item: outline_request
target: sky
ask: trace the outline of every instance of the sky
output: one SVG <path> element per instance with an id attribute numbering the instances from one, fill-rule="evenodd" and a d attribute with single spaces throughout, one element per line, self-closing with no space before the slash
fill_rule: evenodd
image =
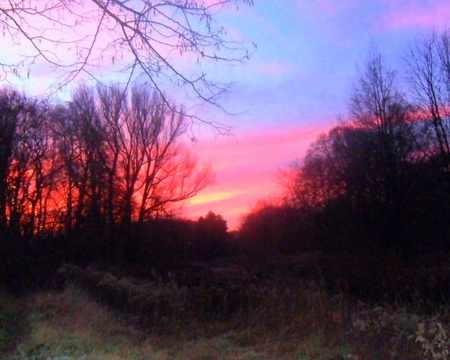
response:
<path id="1" fill-rule="evenodd" d="M 216 108 L 209 108 L 200 116 L 204 119 L 225 124 L 233 128 L 231 136 L 219 136 L 208 126 L 200 126 L 196 131 L 197 142 L 191 145 L 200 162 L 210 162 L 215 172 L 215 183 L 187 202 L 182 211 L 181 216 L 196 219 L 210 211 L 222 215 L 232 230 L 237 229 L 243 216 L 254 208 L 261 201 L 275 201 L 281 196 L 279 184 L 280 171 L 296 158 L 302 158 L 308 147 L 320 133 L 328 131 L 335 123 L 338 116 L 346 114 L 348 100 L 357 75 L 357 69 L 362 66 L 369 49 L 374 47 L 384 55 L 388 64 L 399 71 L 400 82 L 402 78 L 401 58 L 410 44 L 434 30 L 439 32 L 450 26 L 450 2 L 446 0 L 276 0 L 254 0 L 254 6 L 242 5 L 222 10 L 217 19 L 236 40 L 257 44 L 257 48 L 248 61 L 233 67 L 226 66 L 206 67 L 212 78 L 233 82 L 233 89 L 220 103 L 231 115 Z M 38 91 L 45 79 L 45 72 L 38 73 L 20 85 L 25 92 Z M 6 51 L 1 56 L 8 56 Z"/>
<path id="2" fill-rule="evenodd" d="M 384 56 L 388 65 L 398 70 L 399 82 L 405 80 L 401 70 L 402 57 L 410 45 L 432 31 L 442 31 L 450 25 L 450 2 L 439 0 L 428 1 L 406 0 L 374 0 L 369 2 L 358 0 L 280 0 L 274 1 L 256 0 L 253 7 L 240 7 L 239 11 L 228 15 L 223 18 L 243 39 L 256 42 L 258 48 L 248 63 L 234 70 L 237 83 L 231 95 L 224 101 L 225 107 L 246 111 L 241 115 L 234 117 L 224 117 L 224 121 L 233 125 L 233 137 L 203 138 L 196 147 L 200 160 L 212 162 L 216 172 L 216 184 L 204 190 L 186 205 L 184 213 L 193 217 L 200 216 L 210 210 L 222 214 L 232 229 L 239 227 L 242 216 L 256 207 L 262 199 L 269 202 L 282 197 L 280 186 L 280 171 L 296 158 L 303 158 L 308 147 L 320 133 L 328 131 L 336 122 L 339 115 L 346 115 L 348 100 L 358 73 L 370 49 L 374 47 Z"/>

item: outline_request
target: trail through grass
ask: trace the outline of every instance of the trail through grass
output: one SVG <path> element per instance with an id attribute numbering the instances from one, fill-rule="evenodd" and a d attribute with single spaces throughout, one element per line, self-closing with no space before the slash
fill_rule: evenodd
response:
<path id="1" fill-rule="evenodd" d="M 272 350 L 264 350 L 264 344 L 258 344 L 259 340 L 245 341 L 246 334 L 229 332 L 225 334 L 211 337 L 200 337 L 195 340 L 185 340 L 161 336 L 154 336 L 136 328 L 94 301 L 82 290 L 70 284 L 62 293 L 52 292 L 43 292 L 29 297 L 22 305 L 28 314 L 26 320 L 29 324 L 28 330 L 24 330 L 25 338 L 17 337 L 17 332 L 11 328 L 2 327 L 3 345 L 9 343 L 9 347 L 3 346 L 0 358 L 8 358 L 13 360 L 26 359 L 131 359 L 205 359 L 270 359 Z M 17 345 L 15 351 L 10 347 Z M 16 313 L 17 318 L 23 314 Z M 16 304 L 10 308 L 17 308 Z"/>
<path id="2" fill-rule="evenodd" d="M 432 314 L 423 315 L 401 307 L 371 306 L 360 303 L 349 304 L 343 295 L 329 295 L 319 286 L 314 285 L 293 287 L 279 282 L 269 282 L 259 287 L 252 288 L 246 311 L 237 311 L 229 316 L 211 317 L 181 300 L 180 294 L 175 294 L 177 286 L 161 289 L 160 293 L 168 294 L 178 301 L 177 312 L 161 312 L 150 316 L 142 323 L 140 314 L 132 311 L 126 307 L 141 304 L 132 297 L 121 311 L 110 308 L 94 299 L 92 294 L 78 286 L 68 283 L 63 291 L 44 291 L 20 297 L 5 294 L 1 295 L 0 318 L 0 359 L 22 360 L 67 359 L 99 360 L 118 359 L 175 359 L 191 360 L 248 359 L 252 360 L 281 359 L 325 359 L 332 360 L 355 359 L 449 359 L 450 342 L 448 338 L 450 317 L 450 311 L 444 306 Z M 97 273 L 97 277 L 108 279 L 108 290 L 116 288 L 123 294 L 124 283 L 130 291 L 130 295 L 137 296 L 139 291 L 149 294 L 149 289 L 157 284 L 144 286 L 132 279 L 123 278 L 117 281 L 108 274 Z M 156 306 L 155 311 L 164 310 Z M 210 289 L 204 294 L 211 295 Z M 159 306 L 169 306 L 163 302 Z M 207 300 L 197 299 L 200 303 Z"/>

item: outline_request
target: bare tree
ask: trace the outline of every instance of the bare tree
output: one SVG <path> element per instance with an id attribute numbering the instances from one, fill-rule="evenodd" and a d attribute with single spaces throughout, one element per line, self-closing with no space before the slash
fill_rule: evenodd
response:
<path id="1" fill-rule="evenodd" d="M 425 37 L 410 48 L 409 52 L 404 57 L 407 67 L 409 80 L 413 90 L 415 101 L 420 110 L 420 116 L 431 125 L 437 145 L 432 153 L 438 153 L 440 158 L 440 162 L 447 173 L 450 171 L 450 127 L 449 123 L 450 109 L 450 33 L 447 31 L 440 36 L 434 32 Z"/>
<path id="2" fill-rule="evenodd" d="M 329 134 L 321 134 L 314 143 L 311 144 L 304 159 L 292 161 L 284 171 L 283 175 L 282 184 L 287 196 L 287 203 L 298 208 L 305 208 L 312 209 L 324 207 L 328 201 L 334 199 L 343 192 L 343 188 L 342 179 L 339 178 L 344 164 L 334 153 L 333 144 L 337 138 L 336 134 L 341 134 L 342 130 L 341 128 L 332 129 Z"/>
<path id="3" fill-rule="evenodd" d="M 168 106 L 165 101 L 158 93 L 152 92 L 147 88 L 135 86 L 132 90 L 130 101 L 130 109 L 124 117 L 123 127 L 124 135 L 121 151 L 119 172 L 123 178 L 122 185 L 124 189 L 123 212 L 123 223 L 130 223 L 133 216 L 133 202 L 137 205 L 136 220 L 141 221 L 161 211 L 166 212 L 170 204 L 177 203 L 193 196 L 212 181 L 211 171 L 207 166 L 198 173 L 195 161 L 186 149 L 179 143 L 180 137 L 187 132 L 187 124 L 182 109 L 176 109 L 174 105 Z"/>
<path id="4" fill-rule="evenodd" d="M 141 222 L 151 217 L 170 214 L 182 205 L 184 201 L 194 196 L 200 191 L 213 182 L 214 178 L 210 164 L 204 164 L 200 169 L 197 160 L 188 150 L 179 144 L 173 146 L 172 150 L 162 156 L 167 158 L 158 165 L 162 168 L 158 168 L 154 166 L 158 163 L 153 164 L 152 175 L 148 177 L 145 185 L 140 193 L 142 200 L 139 209 L 138 221 Z M 154 155 L 161 157 L 162 153 Z"/>
<path id="5" fill-rule="evenodd" d="M 125 142 L 123 129 L 124 117 L 127 112 L 127 102 L 125 90 L 116 85 L 106 87 L 102 86 L 97 87 L 98 105 L 98 110 L 103 129 L 103 137 L 106 155 L 104 162 L 104 167 L 107 173 L 107 193 L 106 208 L 109 233 L 113 233 L 113 227 L 119 216 L 119 212 L 118 197 L 120 197 L 120 184 L 118 171 L 121 149 Z"/>
<path id="6" fill-rule="evenodd" d="M 29 236 L 38 235 L 42 232 L 48 230 L 47 222 L 48 204 L 54 183 L 54 176 L 57 170 L 55 166 L 55 150 L 49 126 L 49 104 L 44 101 L 26 99 L 27 103 L 26 113 L 22 116 L 17 129 L 17 140 L 14 151 L 14 160 L 11 165 L 9 183 L 11 187 L 10 194 L 10 211 L 17 214 L 17 225 L 22 235 Z"/>
<path id="7" fill-rule="evenodd" d="M 360 74 L 358 81 L 355 85 L 350 101 L 350 120 L 357 128 L 362 129 L 374 134 L 374 138 L 370 139 L 373 143 L 373 153 L 371 157 L 374 167 L 374 180 L 379 182 L 381 192 L 380 197 L 389 203 L 396 202 L 400 193 L 400 178 L 404 169 L 401 164 L 405 165 L 406 161 L 412 150 L 411 135 L 411 110 L 403 95 L 396 86 L 396 72 L 387 67 L 381 54 L 372 49 L 366 61 L 364 69 Z M 368 144 L 370 140 L 366 139 L 363 143 Z"/>
<path id="8" fill-rule="evenodd" d="M 400 207 L 404 194 L 404 190 L 409 164 L 417 150 L 410 106 L 396 87 L 396 73 L 387 68 L 382 56 L 372 49 L 356 83 L 349 104 L 349 115 L 347 120 L 341 119 L 340 124 L 318 138 L 310 147 L 302 163 L 295 162 L 290 165 L 285 186 L 291 204 L 305 208 L 325 208 L 332 201 L 338 198 L 347 202 L 354 209 L 365 208 L 369 204 L 379 203 L 394 208 Z"/>
<path id="9" fill-rule="evenodd" d="M 100 225 L 103 220 L 103 203 L 106 198 L 105 194 L 107 185 L 107 173 L 105 166 L 107 156 L 103 128 L 98 111 L 96 99 L 94 90 L 83 86 L 78 88 L 74 93 L 72 100 L 55 115 L 56 128 L 55 137 L 58 144 L 60 158 L 65 174 L 59 186 L 60 196 L 64 201 L 60 202 L 65 209 L 61 211 L 66 215 L 66 230 L 70 232 L 72 228 L 79 228 L 88 223 Z"/>
<path id="10" fill-rule="evenodd" d="M 9 224 L 9 216 L 8 201 L 10 185 L 8 180 L 10 176 L 11 165 L 12 165 L 15 146 L 17 139 L 17 129 L 24 106 L 23 98 L 16 92 L 4 89 L 0 93 L 0 234 L 7 231 Z"/>
<path id="11" fill-rule="evenodd" d="M 0 217 L 1 222 L 0 230 L 6 230 L 10 233 L 27 236 L 38 235 L 47 228 L 48 203 L 55 173 L 54 162 L 54 146 L 49 129 L 49 107 L 47 102 L 30 99 L 13 91 L 3 89 L 0 94 Z"/>
<path id="12" fill-rule="evenodd" d="M 98 67 L 109 67 L 115 74 L 126 75 L 128 81 L 140 76 L 162 95 L 164 80 L 185 89 L 187 97 L 197 99 L 197 104 L 205 102 L 219 106 L 218 98 L 229 89 L 230 84 L 217 82 L 207 75 L 200 65 L 210 61 L 235 64 L 248 58 L 249 54 L 246 44 L 230 39 L 223 27 L 216 23 L 216 15 L 223 7 L 242 2 L 252 6 L 253 0 L 138 0 L 134 1 L 114 0 L 52 0 L 48 1 L 15 1 L 3 2 L 0 6 L 0 24 L 5 38 L 21 49 L 11 59 L 0 60 L 3 72 L 0 76 L 6 79 L 13 75 L 23 79 L 34 75 L 35 65 L 48 67 L 49 72 L 58 76 L 57 88 L 68 84 L 81 75 L 86 75 L 99 81 L 101 74 Z M 196 65 L 187 71 L 179 57 L 184 57 Z"/>

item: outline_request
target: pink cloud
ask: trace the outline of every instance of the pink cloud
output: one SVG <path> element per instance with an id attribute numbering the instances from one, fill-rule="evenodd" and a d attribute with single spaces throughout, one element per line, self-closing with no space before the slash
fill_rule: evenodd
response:
<path id="1" fill-rule="evenodd" d="M 356 0 L 342 0 L 338 1 L 332 0 L 318 0 L 318 4 L 321 11 L 325 12 L 331 15 L 336 15 L 349 10 L 353 7 L 354 7 L 357 2 L 354 1 Z"/>
<path id="2" fill-rule="evenodd" d="M 237 229 L 242 216 L 250 211 L 258 200 L 278 197 L 278 187 L 277 178 L 278 170 L 294 159 L 303 156 L 310 143 L 316 139 L 317 135 L 326 128 L 312 125 L 308 127 L 277 127 L 247 130 L 238 133 L 233 137 L 221 137 L 216 140 L 200 141 L 193 149 L 201 161 L 211 162 L 216 173 L 216 185 L 209 187 L 188 202 L 183 211 L 184 216 L 195 219 L 206 214 L 210 210 L 220 214 L 227 220 L 230 229 Z"/>
<path id="3" fill-rule="evenodd" d="M 445 27 L 449 25 L 450 11 L 450 3 L 447 1 L 425 1 L 417 3 L 413 3 L 409 1 L 401 0 L 386 0 L 385 4 L 386 4 L 388 10 L 380 19 L 379 24 L 383 29 L 396 30 L 406 28 L 429 29 L 434 28 Z"/>
<path id="4" fill-rule="evenodd" d="M 325 14 L 329 16 L 338 15 L 342 13 L 350 10 L 361 3 L 355 0 L 342 0 L 338 1 L 334 0 L 319 0 L 313 1 L 297 0 L 297 7 L 301 12 L 308 11 L 312 14 L 321 15 Z"/>
<path id="5" fill-rule="evenodd" d="M 270 61 L 272 62 L 265 63 L 255 67 L 258 71 L 264 75 L 285 75 L 291 73 L 292 71 L 291 67 L 287 64 L 282 63 L 277 61 Z"/>

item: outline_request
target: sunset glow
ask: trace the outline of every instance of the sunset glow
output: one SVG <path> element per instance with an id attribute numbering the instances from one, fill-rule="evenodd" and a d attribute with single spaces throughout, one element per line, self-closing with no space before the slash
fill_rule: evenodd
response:
<path id="1" fill-rule="evenodd" d="M 396 64 L 401 61 L 402 51 L 411 39 L 433 29 L 440 30 L 449 25 L 450 7 L 445 1 L 396 1 L 382 0 L 368 3 L 352 0 L 339 2 L 326 0 L 309 2 L 303 1 L 255 2 L 255 7 L 234 13 L 233 27 L 242 39 L 250 39 L 258 44 L 258 48 L 250 63 L 233 70 L 237 81 L 236 89 L 224 103 L 244 112 L 239 121 L 233 118 L 226 119 L 236 125 L 233 137 L 214 140 L 202 139 L 194 148 L 201 160 L 211 162 L 216 173 L 216 184 L 206 189 L 186 204 L 183 214 L 195 219 L 211 210 L 223 215 L 231 229 L 238 228 L 241 217 L 250 211 L 260 199 L 273 200 L 280 199 L 280 190 L 278 184 L 279 169 L 295 159 L 303 156 L 307 148 L 320 133 L 328 131 L 337 121 L 338 115 L 346 113 L 348 98 L 357 69 L 372 43 L 384 54 L 390 63 Z M 400 80 L 406 74 L 399 74 Z"/>
<path id="2" fill-rule="evenodd" d="M 309 144 L 326 128 L 314 127 L 290 127 L 281 129 L 271 128 L 257 130 L 250 130 L 228 137 L 221 137 L 215 140 L 201 141 L 194 148 L 201 161 L 211 162 L 216 173 L 216 184 L 204 190 L 188 202 L 184 208 L 183 214 L 194 219 L 206 214 L 210 210 L 221 214 L 228 222 L 229 228 L 233 230 L 239 226 L 240 218 L 254 207 L 258 200 L 276 199 L 280 194 L 277 186 L 279 169 L 294 159 L 303 156 Z"/>
<path id="3" fill-rule="evenodd" d="M 217 20 L 225 29 L 230 39 L 247 44 L 255 43 L 257 47 L 249 46 L 249 59 L 232 65 L 213 61 L 199 64 L 197 57 L 189 53 L 166 54 L 180 72 L 195 75 L 206 74 L 219 83 L 232 83 L 230 90 L 219 102 L 225 111 L 207 104 L 197 105 L 187 90 L 170 82 L 162 83 L 161 87 L 175 103 L 185 105 L 200 121 L 195 121 L 192 132 L 197 142 L 188 144 L 201 163 L 210 163 L 216 175 L 215 183 L 185 203 L 181 216 L 196 219 L 210 211 L 220 214 L 227 220 L 230 229 L 236 229 L 242 216 L 251 210 L 260 199 L 280 199 L 278 182 L 279 170 L 295 159 L 303 156 L 310 143 L 336 123 L 338 116 L 347 112 L 348 100 L 357 71 L 370 46 L 375 46 L 400 73 L 398 77 L 402 82 L 407 75 L 401 72 L 402 55 L 408 44 L 433 30 L 441 31 L 449 26 L 450 8 L 448 1 L 414 0 L 379 0 L 371 2 L 362 2 L 358 0 L 272 1 L 254 1 L 254 6 L 217 7 Z M 12 78 L 10 74 L 4 85 L 11 85 L 31 95 L 41 95 L 56 80 L 48 65 L 37 62 L 25 76 Z M 117 49 L 113 46 L 99 57 L 98 66 L 87 69 L 107 82 L 123 80 L 124 74 L 115 71 L 128 58 L 111 60 Z M 36 50 L 17 39 L 13 47 L 6 37 L 1 37 L 0 41 L 3 51 L 0 63 L 16 62 L 20 53 L 31 54 Z M 233 127 L 232 136 L 218 136 L 207 123 L 222 124 Z M 66 100 L 74 86 L 84 82 L 81 77 L 53 96 Z M 90 30 L 88 25 L 75 23 L 75 19 L 64 19 L 75 27 L 65 35 L 70 41 L 78 28 L 86 27 L 80 34 Z M 66 44 L 57 55 L 67 63 L 74 61 L 70 56 L 75 49 Z M 54 37 L 66 29 L 65 24 L 48 34 Z M 161 44 L 154 44 L 160 51 L 164 50 Z M 100 44 L 110 41 L 102 38 Z"/>

